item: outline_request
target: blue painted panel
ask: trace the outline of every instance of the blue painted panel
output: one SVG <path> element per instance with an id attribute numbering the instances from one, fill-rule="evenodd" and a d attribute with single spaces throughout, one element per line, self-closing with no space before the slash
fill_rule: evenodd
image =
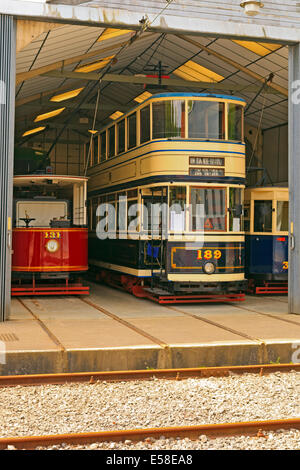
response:
<path id="1" fill-rule="evenodd" d="M 284 269 L 284 263 L 288 261 L 288 236 L 261 235 L 246 235 L 246 270 L 247 274 L 283 274 L 287 273 L 287 269 Z"/>

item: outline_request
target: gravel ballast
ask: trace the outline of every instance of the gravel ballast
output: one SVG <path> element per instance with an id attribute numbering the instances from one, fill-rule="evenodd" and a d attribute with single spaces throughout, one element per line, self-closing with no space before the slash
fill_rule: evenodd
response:
<path id="1" fill-rule="evenodd" d="M 115 383 L 97 382 L 93 384 L 76 384 L 33 386 L 20 386 L 0 389 L 0 437 L 7 437 L 88 432 L 142 428 L 193 425 L 262 420 L 300 418 L 300 372 L 284 373 L 278 372 L 261 377 L 255 374 L 233 375 L 222 378 L 190 379 L 182 380 L 158 380 L 121 382 Z M 296 430 L 272 431 L 259 438 L 242 436 L 212 439 L 202 436 L 196 441 L 185 439 L 169 439 L 150 440 L 138 443 L 103 443 L 81 446 L 76 448 L 117 449 L 217 449 L 221 448 L 238 449 L 252 448 L 275 449 L 300 449 L 300 433 Z M 64 445 L 57 448 L 73 448 Z"/>

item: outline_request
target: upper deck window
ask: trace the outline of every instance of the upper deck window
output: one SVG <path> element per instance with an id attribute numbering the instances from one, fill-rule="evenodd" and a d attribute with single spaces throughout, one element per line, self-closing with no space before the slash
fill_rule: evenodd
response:
<path id="1" fill-rule="evenodd" d="M 225 118 L 224 103 L 212 101 L 202 101 L 197 100 L 193 101 L 188 101 L 188 138 L 225 139 Z"/>
<path id="2" fill-rule="evenodd" d="M 93 163 L 94 165 L 98 163 L 99 162 L 98 158 L 99 148 L 99 136 L 96 136 L 93 140 L 93 144 L 94 156 Z"/>
<path id="3" fill-rule="evenodd" d="M 140 114 L 140 142 L 142 143 L 146 142 L 150 140 L 150 107 L 149 105 L 141 109 Z"/>
<path id="4" fill-rule="evenodd" d="M 117 124 L 118 134 L 118 153 L 121 153 L 125 151 L 125 119 L 124 119 Z"/>
<path id="5" fill-rule="evenodd" d="M 128 137 L 128 149 L 130 149 L 136 147 L 136 123 L 137 123 L 136 118 L 136 112 L 128 117 L 127 121 L 128 131 L 127 129 Z"/>
<path id="6" fill-rule="evenodd" d="M 185 102 L 180 100 L 171 100 L 169 101 L 156 102 L 152 104 L 153 112 L 153 139 L 176 137 L 185 138 Z"/>
<path id="7" fill-rule="evenodd" d="M 243 107 L 239 105 L 233 104 L 229 104 L 228 107 L 228 139 L 231 140 L 243 140 Z"/>
<path id="8" fill-rule="evenodd" d="M 109 158 L 114 156 L 115 154 L 115 126 L 113 126 L 108 129 L 108 142 L 109 146 L 108 151 L 108 156 Z"/>
<path id="9" fill-rule="evenodd" d="M 106 131 L 105 131 L 100 134 L 100 158 L 101 162 L 106 160 Z"/>

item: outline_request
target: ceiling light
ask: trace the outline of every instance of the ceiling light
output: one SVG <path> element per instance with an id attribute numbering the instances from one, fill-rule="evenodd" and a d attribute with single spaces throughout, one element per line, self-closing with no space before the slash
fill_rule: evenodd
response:
<path id="1" fill-rule="evenodd" d="M 114 57 L 114 55 L 109 57 L 104 58 L 99 61 L 84 65 L 75 69 L 75 72 L 79 72 L 86 73 L 94 71 L 100 69 L 104 68 Z"/>
<path id="2" fill-rule="evenodd" d="M 98 130 L 89 129 L 88 132 L 92 134 L 97 134 L 98 132 Z"/>
<path id="3" fill-rule="evenodd" d="M 120 111 L 116 111 L 116 112 L 109 116 L 112 120 L 115 120 L 122 116 L 124 113 Z"/>
<path id="4" fill-rule="evenodd" d="M 103 32 L 98 40 L 99 42 L 104 40 L 109 39 L 122 35 L 134 32 L 131 30 L 124 30 L 112 28 L 106 28 Z"/>
<path id="5" fill-rule="evenodd" d="M 59 102 L 73 98 L 78 96 L 84 88 L 84 87 L 76 89 L 63 93 L 52 97 L 50 100 L 51 101 L 55 102 Z"/>
<path id="6" fill-rule="evenodd" d="M 65 107 L 55 110 L 51 111 L 50 112 L 39 115 L 35 118 L 34 122 L 37 122 L 51 118 L 56 116 L 63 112 L 65 109 Z"/>
<path id="7" fill-rule="evenodd" d="M 261 43 L 248 41 L 234 40 L 232 41 L 251 51 L 261 56 L 265 56 L 275 51 L 281 47 L 282 46 L 277 44 Z"/>
<path id="8" fill-rule="evenodd" d="M 264 5 L 261 1 L 257 1 L 249 0 L 241 3 L 240 6 L 245 9 L 245 14 L 247 14 L 249 16 L 255 16 L 260 13 L 260 8 L 263 8 L 264 6 Z"/>
<path id="9" fill-rule="evenodd" d="M 38 132 L 40 132 L 46 129 L 46 126 L 42 126 L 44 127 L 40 127 L 29 130 L 23 133 L 22 137 L 28 136 L 34 134 Z"/>
<path id="10" fill-rule="evenodd" d="M 134 101 L 138 102 L 136 103 L 141 103 L 152 96 L 152 94 L 150 92 L 146 91 L 136 97 L 135 99 L 134 97 Z"/>
<path id="11" fill-rule="evenodd" d="M 190 81 L 194 81 L 214 83 L 219 82 L 225 78 L 218 74 L 207 68 L 200 65 L 193 61 L 189 60 L 184 64 L 172 72 L 176 75 L 186 80 Z"/>

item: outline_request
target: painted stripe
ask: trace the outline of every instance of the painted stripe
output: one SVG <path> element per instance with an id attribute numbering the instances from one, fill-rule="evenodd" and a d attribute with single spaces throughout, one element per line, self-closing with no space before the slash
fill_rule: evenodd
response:
<path id="1" fill-rule="evenodd" d="M 204 177 L 184 175 L 155 175 L 157 176 L 152 176 L 130 181 L 125 183 L 119 184 L 118 183 L 109 185 L 104 188 L 94 190 L 89 192 L 88 195 L 90 197 L 107 193 L 115 191 L 120 191 L 124 189 L 134 188 L 145 185 L 153 183 L 180 182 L 211 183 L 216 184 L 218 183 L 228 185 L 230 184 L 245 185 L 245 179 L 238 177 Z"/>
<path id="2" fill-rule="evenodd" d="M 203 153 L 205 152 L 210 153 L 231 154 L 240 155 L 245 158 L 245 152 L 224 151 L 218 150 L 213 150 L 201 149 L 197 150 L 193 149 L 159 149 L 157 150 L 153 150 L 137 156 L 131 158 L 125 161 L 119 162 L 113 165 L 103 168 L 102 171 L 106 171 L 117 166 L 121 166 L 122 164 L 126 164 L 131 161 L 141 158 L 152 153 L 156 153 L 169 152 L 169 153 L 176 152 L 187 152 L 192 153 L 199 152 Z M 103 164 L 113 159 L 118 158 L 125 155 L 130 152 L 126 152 L 126 153 L 112 157 L 104 162 L 102 162 Z M 92 174 L 93 177 L 101 173 L 101 171 Z M 102 163 L 100 163 L 90 168 L 97 168 Z M 160 142 L 166 142 L 164 141 L 157 141 Z"/>

